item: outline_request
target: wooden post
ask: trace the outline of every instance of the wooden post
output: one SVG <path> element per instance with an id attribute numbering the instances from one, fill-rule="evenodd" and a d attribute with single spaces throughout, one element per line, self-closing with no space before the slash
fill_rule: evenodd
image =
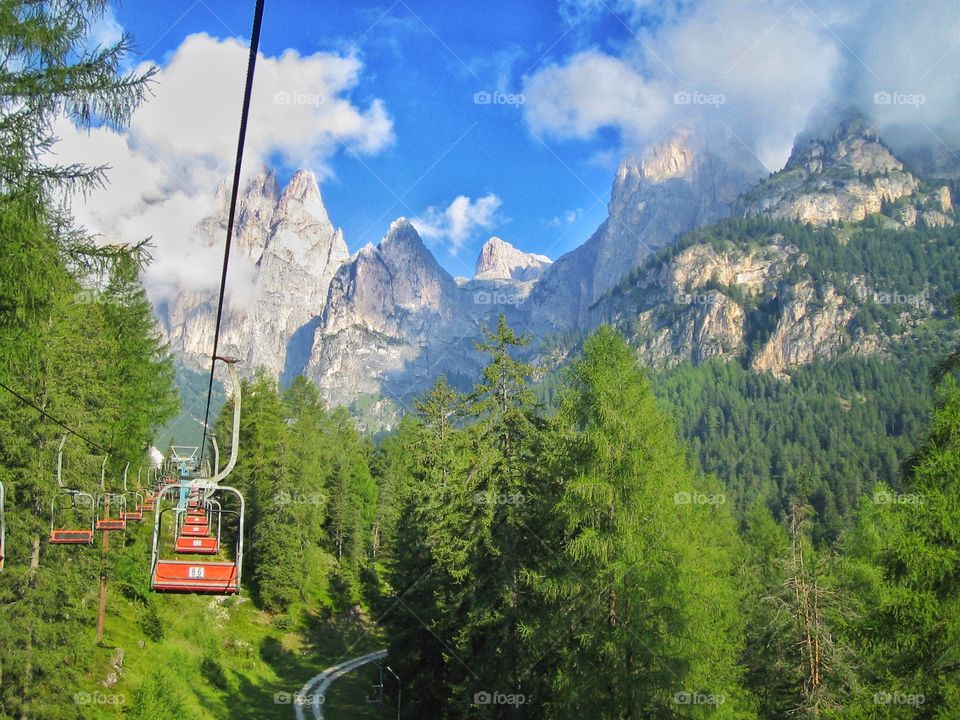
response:
<path id="1" fill-rule="evenodd" d="M 99 582 L 99 601 L 96 632 L 96 639 L 97 643 L 102 643 L 105 631 L 105 622 L 107 595 L 106 558 L 109 548 L 109 541 L 110 531 L 104 529 L 101 550 L 101 570 Z M 105 517 L 109 517 L 110 499 L 105 497 L 104 509 Z"/>

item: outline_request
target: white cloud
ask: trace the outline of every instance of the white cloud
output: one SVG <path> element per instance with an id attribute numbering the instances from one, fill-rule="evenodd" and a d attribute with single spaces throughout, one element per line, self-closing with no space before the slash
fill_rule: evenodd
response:
<path id="1" fill-rule="evenodd" d="M 563 65 L 548 66 L 527 80 L 523 91 L 526 101 L 524 107 L 526 119 L 535 130 L 561 137 L 586 139 L 603 127 L 618 127 L 628 136 L 643 135 L 649 127 L 658 125 L 670 110 L 664 89 L 647 80 L 622 60 L 594 51 L 585 51 L 575 55 Z"/>
<path id="2" fill-rule="evenodd" d="M 234 163 L 248 49 L 241 41 L 217 39 L 202 33 L 187 37 L 158 74 L 152 97 L 135 113 L 129 128 L 120 133 L 106 127 L 80 132 L 65 118 L 55 128 L 62 141 L 55 148 L 57 162 L 109 163 L 108 187 L 73 201 L 77 220 L 109 241 L 134 242 L 153 235 L 156 261 L 147 271 L 146 282 L 157 300 L 178 286 L 198 288 L 218 286 L 222 247 L 207 248 L 190 236 L 194 225 L 213 211 L 216 186 L 231 175 Z M 313 169 L 321 178 L 331 176 L 330 160 L 341 146 L 362 154 L 374 154 L 393 143 L 392 121 L 381 101 L 375 99 L 364 109 L 349 100 L 349 92 L 358 85 L 363 67 L 357 56 L 320 53 L 304 56 L 290 49 L 279 56 L 258 58 L 244 157 L 245 175 L 278 160 L 287 167 Z"/>
<path id="3" fill-rule="evenodd" d="M 424 239 L 446 245 L 450 254 L 455 255 L 477 230 L 489 230 L 498 222 L 497 213 L 502 203 L 501 199 L 494 194 L 489 194 L 473 200 L 465 195 L 458 196 L 445 208 L 430 206 L 419 216 L 410 221 Z"/>
<path id="4" fill-rule="evenodd" d="M 619 131 L 625 151 L 635 151 L 655 140 L 674 123 L 695 116 L 723 122 L 773 170 L 783 164 L 795 135 L 804 128 L 812 111 L 828 107 L 856 105 L 886 128 L 907 123 L 929 144 L 948 136 L 960 141 L 955 119 L 960 111 L 960 21 L 953 0 L 931 0 L 920 5 L 882 0 L 854 0 L 840 5 L 832 0 L 745 0 L 736 3 L 725 0 L 612 0 L 608 4 L 586 0 L 562 0 L 561 18 L 591 28 L 599 18 L 613 12 L 635 29 L 633 39 L 616 52 L 583 47 L 554 65 L 541 66 L 525 81 L 525 116 L 533 129 L 560 139 L 587 139 L 606 127 Z M 924 98 L 921 102 L 875 103 L 876 92 Z M 715 103 L 682 102 L 695 94 L 723 98 Z"/>
<path id="5" fill-rule="evenodd" d="M 112 6 L 107 5 L 103 13 L 95 22 L 91 24 L 88 31 L 87 46 L 91 49 L 111 47 L 123 38 L 123 29 L 117 20 Z"/>
<path id="6" fill-rule="evenodd" d="M 583 214 L 583 210 L 579 208 L 568 210 L 559 215 L 554 217 L 547 221 L 547 225 L 554 228 L 562 228 L 573 224 L 581 218 Z"/>

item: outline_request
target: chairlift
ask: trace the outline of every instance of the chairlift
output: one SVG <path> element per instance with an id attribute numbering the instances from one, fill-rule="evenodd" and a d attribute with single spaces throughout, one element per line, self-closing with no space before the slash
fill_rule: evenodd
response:
<path id="1" fill-rule="evenodd" d="M 101 469 L 100 493 L 96 497 L 96 517 L 95 530 L 100 531 L 121 531 L 126 529 L 126 521 L 123 517 L 126 511 L 126 496 L 122 493 L 108 492 L 105 488 L 105 469 L 108 458 L 104 457 Z"/>
<path id="2" fill-rule="evenodd" d="M 155 500 L 159 482 L 159 470 L 156 468 L 148 468 L 148 476 L 152 474 L 152 479 L 149 480 L 149 488 L 144 496 L 143 505 L 143 510 L 150 512 L 153 512 L 155 508 Z"/>
<path id="3" fill-rule="evenodd" d="M 207 509 L 187 511 L 175 537 L 174 552 L 178 554 L 217 554 L 220 550 L 223 511 L 219 502 L 215 500 L 208 500 Z M 196 532 L 184 532 L 185 530 L 201 527 L 207 532 L 200 534 Z M 216 520 L 216 533 L 213 534 L 211 524 L 214 516 Z M 235 511 L 226 511 L 230 514 L 236 515 Z"/>
<path id="4" fill-rule="evenodd" d="M 93 542 L 96 513 L 96 502 L 93 494 L 65 486 L 62 481 L 62 452 L 67 437 L 65 433 L 62 438 L 58 447 L 57 460 L 57 471 L 56 475 L 59 491 L 51 501 L 51 530 L 49 538 L 49 542 L 53 544 L 89 544 Z M 64 524 L 61 517 L 71 508 L 75 515 L 82 511 L 86 517 L 86 508 L 89 508 L 89 524 L 80 527 L 79 523 Z M 58 520 L 62 522 L 58 528 Z"/>
<path id="5" fill-rule="evenodd" d="M 128 490 L 127 483 L 127 476 L 130 463 L 127 463 L 123 476 L 123 486 L 124 496 L 132 501 L 132 505 L 133 509 L 121 513 L 121 518 L 126 521 L 142 522 L 143 518 L 144 502 L 144 497 L 140 491 L 140 477 L 142 468 L 138 469 L 137 489 L 132 491 Z"/>
<path id="6" fill-rule="evenodd" d="M 235 467 L 238 451 L 241 398 L 240 383 L 233 358 L 217 357 L 227 363 L 234 390 L 234 405 L 231 454 L 228 464 L 210 476 L 192 478 L 183 476 L 168 482 L 157 494 L 151 560 L 151 589 L 158 592 L 202 593 L 226 595 L 240 593 L 243 547 L 244 497 L 237 489 L 219 484 Z M 233 560 L 163 558 L 161 535 L 165 520 L 174 537 L 173 548 L 174 554 L 219 555 L 224 549 L 221 545 L 222 519 L 229 517 L 236 526 Z M 230 496 L 236 497 L 237 509 L 227 508 L 222 501 Z M 213 515 L 217 522 L 216 536 L 212 532 Z M 171 454 L 183 448 L 171 448 Z M 202 467 L 197 463 L 194 470 Z"/>

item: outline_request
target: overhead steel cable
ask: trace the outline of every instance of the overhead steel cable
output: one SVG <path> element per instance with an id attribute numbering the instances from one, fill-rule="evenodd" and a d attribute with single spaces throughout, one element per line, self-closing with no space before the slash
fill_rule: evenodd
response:
<path id="1" fill-rule="evenodd" d="M 237 150 L 231 194 L 226 237 L 212 353 L 202 439 L 199 456 L 202 461 L 208 430 L 209 418 L 222 318 L 230 252 L 235 221 L 236 208 L 238 197 L 242 163 L 256 63 L 260 38 L 264 5 L 264 0 L 257 0 L 255 8 L 253 26 L 251 36 Z"/>
<path id="2" fill-rule="evenodd" d="M 69 433 L 79 438 L 88 444 L 92 448 L 109 455 L 113 453 L 112 452 L 72 428 L 62 421 L 53 416 L 36 404 L 4 383 L 0 382 L 0 387 L 8 392 L 20 401 L 35 410 L 47 419 L 56 424 Z"/>

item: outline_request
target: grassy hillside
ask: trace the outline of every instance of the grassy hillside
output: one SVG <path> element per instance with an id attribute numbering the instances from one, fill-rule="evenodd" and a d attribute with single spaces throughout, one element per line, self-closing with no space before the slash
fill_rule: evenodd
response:
<path id="1" fill-rule="evenodd" d="M 329 606 L 323 609 L 298 606 L 281 615 L 260 611 L 248 594 L 238 597 L 141 594 L 128 585 L 123 570 L 110 581 L 106 632 L 103 644 L 95 648 L 82 684 L 71 689 L 64 701 L 66 717 L 72 716 L 72 705 L 77 705 L 82 718 L 110 718 L 212 720 L 228 717 L 254 720 L 294 717 L 290 698 L 311 676 L 340 661 L 384 646 L 379 633 L 348 616 L 337 617 Z M 332 717 L 379 718 L 378 709 L 364 700 L 371 691 L 366 682 L 345 681 L 326 701 Z M 127 559 L 140 559 L 142 566 L 132 570 L 147 575 L 149 525 L 145 524 L 130 531 L 127 546 L 117 551 Z"/>

